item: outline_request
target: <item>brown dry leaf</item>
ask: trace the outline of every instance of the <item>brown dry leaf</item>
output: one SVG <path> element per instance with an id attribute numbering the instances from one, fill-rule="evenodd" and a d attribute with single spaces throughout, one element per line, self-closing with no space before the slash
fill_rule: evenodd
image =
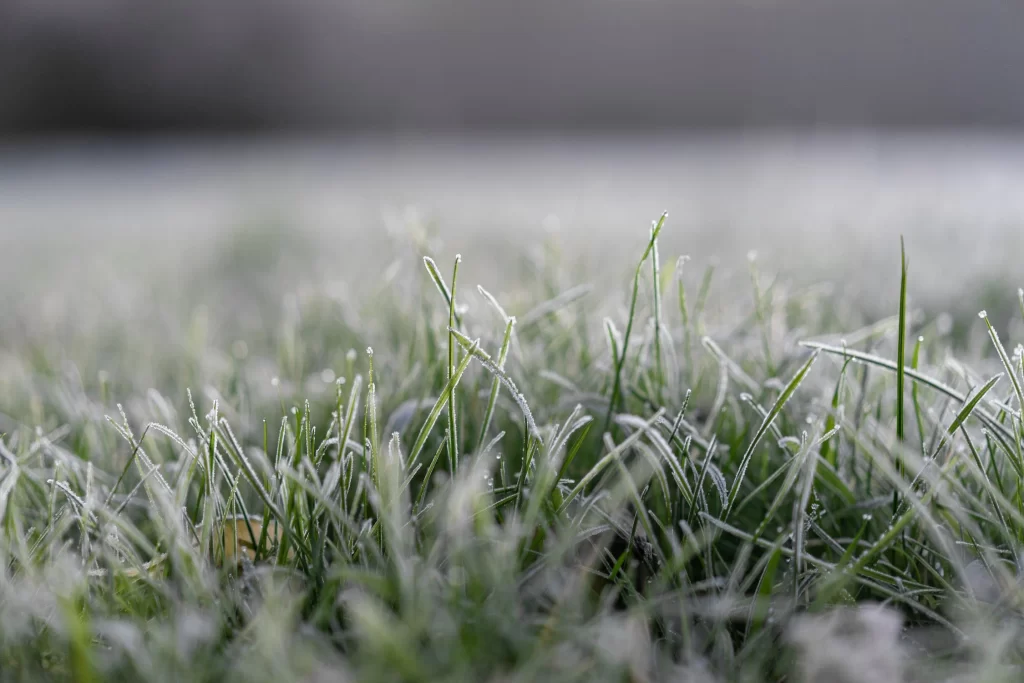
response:
<path id="1" fill-rule="evenodd" d="M 225 519 L 221 525 L 221 537 L 216 539 L 214 543 L 216 558 L 218 564 L 222 563 L 221 551 L 227 559 L 238 558 L 243 553 L 253 562 L 256 558 L 256 549 L 263 534 L 263 522 L 260 517 L 250 515 L 247 520 L 243 515 Z M 275 520 L 271 520 L 265 533 L 264 547 L 266 551 L 273 551 L 278 547 L 283 536 L 283 530 Z"/>

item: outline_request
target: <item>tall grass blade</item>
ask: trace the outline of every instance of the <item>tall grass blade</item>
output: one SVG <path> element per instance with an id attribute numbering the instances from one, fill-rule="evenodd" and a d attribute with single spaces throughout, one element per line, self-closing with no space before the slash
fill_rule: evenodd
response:
<path id="1" fill-rule="evenodd" d="M 614 380 L 604 430 L 608 431 L 611 425 L 614 412 L 618 409 L 620 399 L 623 367 L 628 353 L 629 342 L 636 313 L 636 307 L 643 265 L 653 250 L 658 236 L 667 218 L 667 213 L 664 213 L 654 225 L 646 248 L 635 270 L 629 313 L 623 338 L 622 347 L 617 359 L 614 359 Z"/>

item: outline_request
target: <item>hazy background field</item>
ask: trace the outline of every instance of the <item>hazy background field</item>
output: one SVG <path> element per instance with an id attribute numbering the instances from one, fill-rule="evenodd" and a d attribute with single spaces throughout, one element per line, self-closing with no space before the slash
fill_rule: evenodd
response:
<path id="1" fill-rule="evenodd" d="M 463 251 L 469 268 L 500 269 L 510 256 L 501 246 L 534 244 L 555 234 L 580 261 L 622 269 L 635 255 L 613 247 L 624 234 L 641 241 L 649 221 L 663 210 L 671 212 L 664 239 L 670 254 L 690 254 L 696 268 L 717 261 L 727 270 L 743 265 L 750 251 L 758 252 L 762 270 L 804 281 L 828 279 L 865 298 L 867 305 L 890 305 L 898 275 L 898 238 L 906 235 L 917 299 L 935 304 L 958 304 L 958 294 L 990 283 L 1005 284 L 1012 300 L 1024 232 L 1024 138 L 1004 134 L 894 133 L 795 134 L 734 132 L 713 134 L 579 135 L 376 136 L 319 138 L 90 140 L 8 144 L 0 165 L 0 235 L 8 248 L 4 279 L 35 275 L 22 295 L 107 266 L 125 274 L 173 264 L 185 270 L 226 235 L 278 228 L 315 241 L 317 249 L 305 266 L 341 278 L 378 274 L 392 258 L 385 231 L 403 231 L 420 222 L 441 237 L 447 256 Z"/>

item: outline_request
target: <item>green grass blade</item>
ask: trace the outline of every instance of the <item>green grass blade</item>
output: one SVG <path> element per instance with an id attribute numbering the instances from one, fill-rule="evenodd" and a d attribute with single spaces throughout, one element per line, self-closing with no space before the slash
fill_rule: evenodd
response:
<path id="1" fill-rule="evenodd" d="M 476 452 L 481 452 L 485 443 L 498 399 L 501 380 L 496 376 L 493 380 L 477 444 Z M 516 317 L 508 317 L 506 324 L 506 328 L 496 364 L 497 369 L 504 371 L 504 366 L 507 358 L 513 331 L 516 321 Z"/>
<path id="2" fill-rule="evenodd" d="M 653 341 L 655 360 L 655 379 L 654 379 L 656 400 L 659 405 L 663 402 L 662 393 L 664 389 L 665 379 L 662 355 L 662 328 L 660 255 L 659 256 L 657 237 L 653 235 L 655 229 L 652 225 L 652 240 L 653 246 L 651 255 L 652 265 L 652 287 L 654 331 L 654 337 Z"/>
<path id="3" fill-rule="evenodd" d="M 434 260 L 427 256 L 423 257 L 424 264 L 435 286 L 443 299 L 445 306 L 451 309 L 453 299 L 452 294 L 440 273 Z M 455 322 L 460 328 L 462 325 L 462 317 L 456 310 L 455 315 Z"/>
<path id="4" fill-rule="evenodd" d="M 448 441 L 448 455 L 450 467 L 453 474 L 457 473 L 459 462 L 459 445 L 457 415 L 456 383 L 451 381 L 454 374 L 457 350 L 453 329 L 456 321 L 456 284 L 461 255 L 456 255 L 455 262 L 453 268 L 451 294 L 449 303 L 448 336 L 448 357 L 447 376 L 448 384 L 447 388 L 449 393 L 448 400 L 447 418 L 450 437 Z"/>
<path id="5" fill-rule="evenodd" d="M 845 358 L 851 358 L 867 364 L 893 371 L 897 369 L 895 363 L 887 359 L 874 355 L 846 348 L 837 347 L 819 342 L 809 341 L 800 341 L 800 345 L 809 348 L 818 350 Z M 963 394 L 943 383 L 922 373 L 907 368 L 904 375 L 943 394 L 960 403 L 964 403 L 967 399 Z M 1005 425 L 983 410 L 979 409 L 975 412 L 986 426 L 1002 439 L 1007 445 L 1013 442 L 1014 438 L 1012 434 Z"/>
<path id="6" fill-rule="evenodd" d="M 474 351 L 479 347 L 479 339 L 469 343 L 469 353 L 462 359 L 444 388 L 439 394 L 437 399 L 420 430 L 408 457 L 406 469 L 411 470 L 415 465 L 430 432 L 433 428 L 442 410 L 447 404 L 452 394 L 452 387 L 457 384 L 468 367 L 474 356 Z"/>
<path id="7" fill-rule="evenodd" d="M 599 460 L 564 498 L 562 505 L 557 511 L 558 515 L 564 512 L 577 496 L 617 458 L 635 444 L 649 430 L 655 427 L 665 410 L 660 408 L 654 415 L 645 422 L 643 429 L 639 429 L 625 439 Z"/>
<path id="8" fill-rule="evenodd" d="M 902 443 L 905 439 L 904 391 L 906 364 L 906 353 L 905 348 L 907 328 L 907 312 L 906 307 L 907 285 L 907 263 L 903 239 L 901 235 L 901 271 L 898 326 L 896 373 L 896 423 L 897 439 Z M 905 477 L 905 464 L 902 458 L 898 456 L 897 463 L 900 475 Z"/>
<path id="9" fill-rule="evenodd" d="M 925 453 L 927 448 L 926 441 L 924 419 L 920 402 L 919 393 L 919 384 L 915 382 L 911 387 L 911 398 L 914 411 L 921 453 Z M 919 368 L 921 349 L 923 344 L 924 336 L 919 336 L 915 344 L 912 356 L 911 367 L 916 372 Z"/>
<path id="10" fill-rule="evenodd" d="M 654 225 L 646 248 L 636 268 L 634 278 L 628 318 L 622 344 L 622 348 L 614 364 L 614 379 L 604 430 L 608 431 L 611 426 L 613 413 L 617 410 L 621 396 L 621 377 L 624 364 L 627 356 L 630 338 L 636 312 L 636 307 L 643 264 L 650 255 L 667 218 L 667 213 L 664 213 Z"/>
<path id="11" fill-rule="evenodd" d="M 489 354 L 479 348 L 479 340 L 473 341 L 453 328 L 452 333 L 457 342 L 468 352 L 469 357 L 475 358 L 504 384 L 512 397 L 516 402 L 525 417 L 530 434 L 541 443 L 544 443 L 525 398 L 509 375 L 495 363 Z"/>
<path id="12" fill-rule="evenodd" d="M 722 515 L 722 520 L 727 520 L 730 512 L 739 494 L 745 475 L 748 466 L 755 450 L 773 423 L 806 376 L 816 360 L 818 354 L 814 351 L 786 386 L 755 433 L 742 457 L 732 486 L 729 493 L 726 507 Z"/>
<path id="13" fill-rule="evenodd" d="M 1018 412 L 1024 415 L 1024 391 L 1018 378 L 1017 373 L 1003 345 L 1000 340 L 997 332 L 991 323 L 986 312 L 982 310 L 978 315 L 985 322 L 990 337 L 1000 359 L 1009 377 L 1014 393 L 1018 400 Z"/>
<path id="14" fill-rule="evenodd" d="M 998 374 L 989 379 L 981 388 L 976 391 L 969 401 L 966 401 L 947 431 L 948 436 L 952 436 L 964 423 L 973 412 L 979 403 L 996 384 L 1001 379 L 1002 375 Z"/>

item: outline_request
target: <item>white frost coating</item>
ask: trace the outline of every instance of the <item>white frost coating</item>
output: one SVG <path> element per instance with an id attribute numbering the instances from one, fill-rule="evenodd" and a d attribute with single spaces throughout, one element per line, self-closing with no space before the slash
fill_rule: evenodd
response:
<path id="1" fill-rule="evenodd" d="M 543 440 L 525 398 L 520 392 L 510 377 L 509 377 L 490 360 L 477 356 L 478 360 L 487 368 L 505 385 L 523 413 L 528 425 L 528 427 L 538 441 L 543 445 Z"/>
<path id="2" fill-rule="evenodd" d="M 682 255 L 677 258 L 675 268 L 676 276 L 679 277 L 685 263 L 691 260 L 691 257 L 688 255 Z"/>
<path id="3" fill-rule="evenodd" d="M 707 467 L 706 471 L 717 491 L 719 496 L 720 504 L 723 506 L 727 504 L 728 496 L 728 486 L 725 478 L 721 471 L 716 465 L 709 463 Z"/>
<path id="4" fill-rule="evenodd" d="M 472 347 L 467 350 L 501 381 L 507 388 L 526 418 L 528 429 L 543 446 L 543 440 L 525 398 L 518 389 L 512 379 L 501 369 L 495 364 L 489 355 L 481 351 L 474 342 Z M 449 328 L 449 332 L 455 333 L 456 337 L 461 337 L 464 342 L 469 340 L 455 330 Z"/>

